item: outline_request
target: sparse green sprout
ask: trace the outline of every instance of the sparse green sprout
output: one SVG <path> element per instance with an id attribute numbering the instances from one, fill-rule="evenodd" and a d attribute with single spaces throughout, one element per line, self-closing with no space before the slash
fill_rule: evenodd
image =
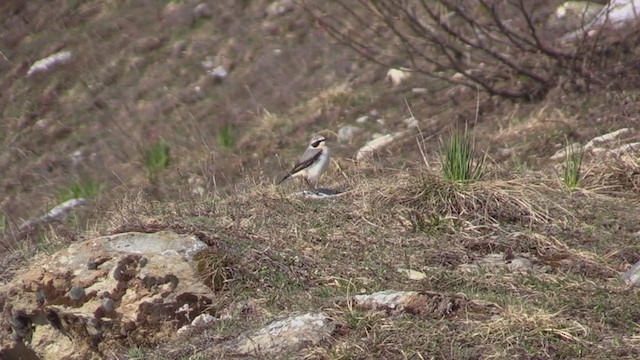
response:
<path id="1" fill-rule="evenodd" d="M 233 148 L 235 144 L 235 140 L 234 127 L 230 124 L 226 124 L 219 130 L 218 135 L 218 139 L 221 146 L 225 148 L 229 149 Z"/>
<path id="2" fill-rule="evenodd" d="M 446 144 L 442 144 L 440 154 L 442 165 L 443 176 L 447 179 L 453 181 L 466 183 L 476 181 L 482 176 L 483 172 L 484 158 L 477 158 L 474 153 L 475 151 L 475 140 L 470 135 L 466 125 L 464 131 L 460 131 L 457 127 L 450 133 L 449 138 Z"/>
<path id="3" fill-rule="evenodd" d="M 144 349 L 136 346 L 135 347 L 129 348 L 127 352 L 128 357 L 132 360 L 140 360 L 144 359 L 146 354 L 145 353 Z"/>
<path id="4" fill-rule="evenodd" d="M 64 189 L 59 191 L 56 197 L 58 202 L 61 203 L 71 199 L 81 198 L 90 199 L 96 196 L 100 192 L 101 184 L 97 181 L 90 179 L 85 179 L 78 181 L 74 182 Z"/>
<path id="5" fill-rule="evenodd" d="M 157 181 L 158 177 L 162 171 L 168 167 L 170 160 L 170 146 L 162 139 L 157 141 L 148 149 L 144 153 L 143 157 L 144 165 L 147 171 L 149 181 L 153 182 Z"/>
<path id="6" fill-rule="evenodd" d="M 567 140 L 565 138 L 566 148 L 566 154 L 565 161 L 563 169 L 563 184 L 566 189 L 570 191 L 576 189 L 580 187 L 581 175 L 581 169 L 583 154 L 583 146 L 574 147 L 573 145 L 569 145 Z"/>

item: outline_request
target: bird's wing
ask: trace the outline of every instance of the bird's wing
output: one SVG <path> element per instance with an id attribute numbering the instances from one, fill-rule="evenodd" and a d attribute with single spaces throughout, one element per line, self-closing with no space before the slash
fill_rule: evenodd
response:
<path id="1" fill-rule="evenodd" d="M 323 151 L 322 149 L 312 148 L 308 148 L 303 154 L 295 166 L 290 173 L 292 175 L 298 172 L 303 170 L 313 164 L 321 155 Z"/>

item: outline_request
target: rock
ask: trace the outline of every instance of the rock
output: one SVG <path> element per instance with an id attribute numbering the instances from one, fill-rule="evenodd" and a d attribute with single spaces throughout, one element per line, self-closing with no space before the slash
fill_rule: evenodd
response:
<path id="1" fill-rule="evenodd" d="M 408 129 L 413 129 L 418 127 L 419 123 L 417 119 L 413 117 L 411 117 L 403 120 L 403 121 L 406 125 Z"/>
<path id="2" fill-rule="evenodd" d="M 216 317 L 206 313 L 204 313 L 195 317 L 193 321 L 189 324 L 182 327 L 177 330 L 177 335 L 182 335 L 187 333 L 195 327 L 202 327 L 207 325 L 215 321 Z"/>
<path id="3" fill-rule="evenodd" d="M 428 93 L 428 89 L 424 88 L 412 88 L 412 93 L 417 94 L 426 94 Z"/>
<path id="4" fill-rule="evenodd" d="M 310 312 L 298 315 L 293 315 L 283 319 L 277 320 L 258 330 L 251 331 L 218 346 L 216 350 L 228 356 L 253 356 L 281 358 L 277 355 L 283 355 L 316 345 L 322 341 L 329 338 L 336 331 L 337 327 L 333 320 L 326 314 L 322 312 Z"/>
<path id="5" fill-rule="evenodd" d="M 363 124 L 367 122 L 369 118 L 369 116 L 365 116 L 367 115 L 359 117 L 356 119 L 356 123 L 359 124 Z"/>
<path id="6" fill-rule="evenodd" d="M 18 227 L 19 232 L 26 232 L 38 226 L 49 223 L 62 218 L 68 214 L 73 209 L 80 206 L 84 206 L 88 204 L 88 200 L 81 198 L 75 199 L 70 199 L 56 206 L 43 216 L 31 218 L 26 221 Z"/>
<path id="7" fill-rule="evenodd" d="M 351 141 L 356 134 L 361 131 L 361 129 L 355 126 L 349 125 L 341 127 L 338 131 L 338 135 L 337 137 L 338 141 L 343 143 L 347 142 L 351 142 Z"/>
<path id="8" fill-rule="evenodd" d="M 597 137 L 596 137 L 591 140 L 585 145 L 584 149 L 589 150 L 597 146 L 607 143 L 611 142 L 616 139 L 625 134 L 633 132 L 633 130 L 629 128 L 623 128 Z"/>
<path id="9" fill-rule="evenodd" d="M 358 307 L 377 311 L 382 310 L 392 314 L 407 313 L 429 316 L 437 318 L 451 314 L 464 306 L 467 301 L 459 297 L 441 293 L 429 292 L 401 291 L 388 290 L 366 295 L 357 295 L 353 297 L 353 303 Z"/>
<path id="10" fill-rule="evenodd" d="M 609 150 L 607 153 L 609 155 L 615 155 L 615 156 L 630 152 L 632 152 L 638 149 L 640 149 L 640 142 L 633 142 L 635 143 L 631 143 L 625 144 L 617 148 Z"/>
<path id="11" fill-rule="evenodd" d="M 304 190 L 300 192 L 297 192 L 292 195 L 296 196 L 301 197 L 305 199 L 312 200 L 325 200 L 338 197 L 348 193 L 329 189 L 317 189 L 315 190 Z"/>
<path id="12" fill-rule="evenodd" d="M 172 54 L 173 58 L 182 58 L 185 54 L 187 46 L 187 45 L 186 41 L 182 40 L 177 40 L 173 45 L 172 50 Z"/>
<path id="13" fill-rule="evenodd" d="M 523 258 L 515 258 L 510 261 L 507 265 L 508 268 L 513 271 L 522 270 L 530 270 L 533 268 L 533 264 L 529 259 Z"/>
<path id="14" fill-rule="evenodd" d="M 567 154 L 570 153 L 576 154 L 582 151 L 582 145 L 579 143 L 574 143 L 570 145 L 569 145 L 564 148 L 557 151 L 554 155 L 550 157 L 550 160 L 554 161 L 558 160 L 562 160 L 566 158 Z"/>
<path id="15" fill-rule="evenodd" d="M 0 303 L 2 314 L 0 329 L 8 329 L 10 333 L 0 330 L 0 348 L 15 348 L 18 343 L 31 341 L 31 347 L 41 359 L 80 359 L 96 357 L 97 352 L 112 348 L 112 342 L 126 334 L 129 339 L 144 339 L 148 343 L 157 343 L 175 335 L 175 326 L 183 325 L 210 308 L 213 301 L 213 291 L 203 284 L 195 270 L 194 254 L 208 247 L 192 235 L 180 235 L 170 232 L 159 232 L 154 234 L 127 233 L 101 237 L 73 244 L 54 254 L 31 265 L 9 283 L 0 287 Z"/>
<path id="16" fill-rule="evenodd" d="M 530 271 L 547 272 L 551 270 L 551 268 L 547 266 L 540 266 L 535 264 L 531 259 L 531 254 L 527 253 L 518 253 L 516 254 L 512 254 L 507 258 L 505 258 L 504 254 L 490 254 L 469 264 L 462 264 L 458 266 L 458 270 L 466 272 L 476 272 L 481 270 L 488 271 L 493 271 L 508 270 L 514 272 Z"/>
<path id="17" fill-rule="evenodd" d="M 607 6 L 602 7 L 596 16 L 590 21 L 581 21 L 578 29 L 562 36 L 561 41 L 570 41 L 578 39 L 585 35 L 594 36 L 601 28 L 605 27 L 613 29 L 617 29 L 626 24 L 631 23 L 637 20 L 640 4 L 640 0 L 610 0 Z"/>
<path id="18" fill-rule="evenodd" d="M 640 287 L 640 261 L 636 263 L 628 270 L 621 276 L 622 280 L 628 285 L 634 287 Z"/>
<path id="19" fill-rule="evenodd" d="M 207 18 L 211 18 L 213 15 L 211 9 L 207 3 L 199 3 L 193 10 L 193 14 L 195 18 L 196 19 Z"/>
<path id="20" fill-rule="evenodd" d="M 276 0 L 266 7 L 266 12 L 269 16 L 274 17 L 282 15 L 288 12 L 293 10 L 294 6 L 294 0 Z"/>
<path id="21" fill-rule="evenodd" d="M 406 275 L 410 280 L 414 280 L 418 281 L 426 278 L 428 276 L 423 272 L 415 270 L 402 268 L 398 268 L 397 271 Z"/>
<path id="22" fill-rule="evenodd" d="M 164 43 L 164 39 L 152 36 L 148 36 L 139 39 L 135 42 L 134 49 L 138 54 L 142 54 L 150 52 L 160 48 Z"/>
<path id="23" fill-rule="evenodd" d="M 222 66 L 218 66 L 208 71 L 207 70 L 207 74 L 214 79 L 220 81 L 227 77 L 228 73 L 226 69 Z"/>
<path id="24" fill-rule="evenodd" d="M 407 79 L 411 76 L 411 74 L 408 69 L 403 69 L 391 68 L 393 69 L 389 69 L 386 75 L 385 79 L 386 81 L 390 81 L 391 83 L 394 87 L 398 86 Z"/>
<path id="25" fill-rule="evenodd" d="M 47 71 L 55 67 L 69 62 L 72 58 L 72 53 L 69 51 L 60 51 L 37 61 L 31 66 L 27 72 L 27 78 L 37 73 Z"/>
<path id="26" fill-rule="evenodd" d="M 370 156 L 377 151 L 387 146 L 392 143 L 396 139 L 404 136 L 408 133 L 403 131 L 392 134 L 387 134 L 376 138 L 368 142 L 356 152 L 356 160 L 359 161 L 364 159 Z"/>
<path id="27" fill-rule="evenodd" d="M 216 65 L 214 58 L 210 56 L 207 56 L 201 63 L 202 67 L 207 71 L 213 69 Z"/>

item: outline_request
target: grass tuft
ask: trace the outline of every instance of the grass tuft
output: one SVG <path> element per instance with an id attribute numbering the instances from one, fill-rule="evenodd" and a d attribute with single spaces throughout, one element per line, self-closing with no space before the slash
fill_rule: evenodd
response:
<path id="1" fill-rule="evenodd" d="M 477 158 L 475 155 L 475 141 L 471 136 L 466 125 L 462 132 L 456 127 L 450 134 L 446 144 L 442 144 L 440 153 L 443 175 L 446 179 L 457 182 L 466 183 L 478 180 L 483 174 L 484 158 Z"/>
<path id="2" fill-rule="evenodd" d="M 61 203 L 71 199 L 81 198 L 90 199 L 98 195 L 100 191 L 101 187 L 101 183 L 97 181 L 89 179 L 84 179 L 86 180 L 77 181 L 71 184 L 66 188 L 59 191 L 56 197 L 58 203 Z"/>
<path id="3" fill-rule="evenodd" d="M 565 188 L 570 191 L 574 190 L 580 187 L 582 178 L 581 171 L 583 155 L 583 148 L 575 149 L 566 141 L 566 145 L 567 152 L 564 165 L 563 172 L 563 184 Z"/>
<path id="4" fill-rule="evenodd" d="M 219 130 L 218 135 L 218 139 L 221 146 L 227 149 L 230 149 L 234 147 L 236 142 L 234 130 L 234 126 L 230 124 L 226 124 Z"/>
<path id="5" fill-rule="evenodd" d="M 144 152 L 143 159 L 144 166 L 147 171 L 148 178 L 150 182 L 155 182 L 162 171 L 167 168 L 170 162 L 170 147 L 162 138 L 154 143 L 151 147 Z"/>

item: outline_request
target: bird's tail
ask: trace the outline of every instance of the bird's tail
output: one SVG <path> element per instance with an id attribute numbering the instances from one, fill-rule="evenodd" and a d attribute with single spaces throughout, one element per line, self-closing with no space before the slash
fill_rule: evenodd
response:
<path id="1" fill-rule="evenodd" d="M 291 174 L 287 174 L 287 175 L 283 177 L 280 181 L 275 184 L 278 185 L 279 185 L 286 180 L 291 177 Z"/>

